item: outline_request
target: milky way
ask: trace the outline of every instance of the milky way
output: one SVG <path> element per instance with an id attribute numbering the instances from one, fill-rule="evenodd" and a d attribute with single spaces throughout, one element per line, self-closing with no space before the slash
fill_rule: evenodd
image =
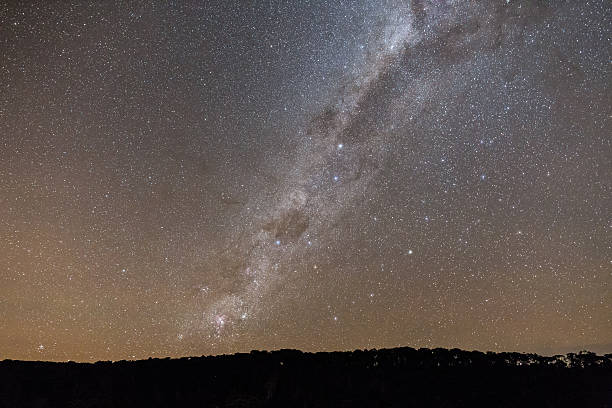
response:
<path id="1" fill-rule="evenodd" d="M 325 233 L 327 225 L 334 222 L 340 213 L 364 195 L 365 189 L 384 162 L 384 133 L 362 135 L 354 129 L 360 122 L 360 105 L 367 102 L 370 91 L 378 85 L 379 78 L 394 64 L 405 48 L 413 44 L 415 35 L 409 15 L 396 15 L 401 8 L 382 22 L 380 40 L 368 45 L 371 49 L 364 65 L 353 72 L 347 87 L 334 96 L 336 100 L 316 114 L 305 129 L 296 129 L 300 139 L 296 162 L 276 187 L 278 191 L 271 197 L 258 197 L 252 202 L 247 203 L 243 217 L 253 217 L 253 230 L 245 229 L 236 233 L 245 239 L 230 242 L 234 251 L 225 256 L 233 258 L 222 272 L 232 276 L 232 288 L 211 303 L 207 300 L 201 320 L 197 316 L 201 307 L 190 305 L 191 313 L 187 318 L 189 328 L 196 322 L 197 336 L 206 331 L 210 332 L 209 338 L 218 338 L 236 325 L 244 324 L 247 319 L 255 318 L 265 307 L 265 298 L 273 287 L 282 283 L 282 270 L 289 264 L 301 263 L 309 251 L 320 249 L 321 241 L 320 236 Z M 204 285 L 204 297 L 209 298 L 210 287 Z M 252 208 L 268 210 L 261 214 L 257 211 L 251 212 Z M 214 290 L 216 299 L 220 291 Z"/>
<path id="2" fill-rule="evenodd" d="M 138 3 L 122 6 L 32 3 L 29 7 L 4 7 L 0 15 L 3 83 L 0 101 L 0 315 L 0 358 L 93 360 L 227 353 L 260 349 L 334 350 L 402 346 L 557 352 L 586 348 L 611 352 L 612 254 L 612 155 L 610 132 L 610 5 L 606 2 L 449 1 L 267 2 L 246 7 L 239 2 L 172 5 Z"/>

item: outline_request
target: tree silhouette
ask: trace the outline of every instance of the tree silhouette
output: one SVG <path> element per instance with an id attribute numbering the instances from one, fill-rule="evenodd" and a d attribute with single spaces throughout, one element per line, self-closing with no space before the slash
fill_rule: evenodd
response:
<path id="1" fill-rule="evenodd" d="M 612 354 L 600 356 L 587 351 L 549 357 L 520 353 L 499 353 L 441 349 L 404 349 L 357 350 L 353 352 L 305 353 L 296 350 L 262 351 L 225 356 L 172 359 L 151 359 L 139 361 L 98 362 L 94 364 L 5 361 L 0 362 L 0 407 L 108 407 L 139 406 L 156 407 L 179 406 L 242 407 L 342 407 L 479 406 L 515 406 L 527 403 L 532 406 L 612 406 Z"/>

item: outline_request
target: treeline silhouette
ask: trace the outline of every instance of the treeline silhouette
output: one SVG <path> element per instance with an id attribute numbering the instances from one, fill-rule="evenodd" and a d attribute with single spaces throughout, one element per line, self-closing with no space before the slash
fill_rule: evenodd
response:
<path id="1" fill-rule="evenodd" d="M 0 362 L 0 407 L 179 407 L 183 406 L 216 407 L 468 407 L 477 406 L 502 407 L 528 406 L 551 407 L 612 407 L 612 353 L 601 356 L 588 352 L 549 357 L 522 353 L 501 353 L 440 349 L 395 348 L 391 349 L 337 352 L 304 353 L 296 350 L 260 351 L 231 355 L 171 359 L 86 363 L 59 363 L 4 360 Z"/>

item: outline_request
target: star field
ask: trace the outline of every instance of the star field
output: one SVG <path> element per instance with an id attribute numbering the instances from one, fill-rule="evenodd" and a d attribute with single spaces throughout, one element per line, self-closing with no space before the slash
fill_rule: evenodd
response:
<path id="1" fill-rule="evenodd" d="M 612 159 L 610 70 L 612 9 L 607 1 L 361 1 L 206 2 L 97 4 L 32 2 L 23 6 L 0 6 L 0 358 L 87 361 L 229 353 L 259 349 L 343 350 L 403 346 L 551 353 L 588 348 L 612 352 Z"/>

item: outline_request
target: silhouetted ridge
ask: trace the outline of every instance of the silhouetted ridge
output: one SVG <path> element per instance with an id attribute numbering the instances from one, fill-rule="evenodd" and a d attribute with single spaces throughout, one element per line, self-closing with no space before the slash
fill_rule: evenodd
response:
<path id="1" fill-rule="evenodd" d="M 467 351 L 456 349 L 415 349 L 401 348 L 363 351 L 306 353 L 295 350 L 264 351 L 218 356 L 89 363 L 74 363 L 28 362 L 7 360 L 0 362 L 0 407 L 54 407 L 58 406 L 99 407 L 145 406 L 150 407 L 183 406 L 224 407 L 350 407 L 359 406 L 378 407 L 439 406 L 452 407 L 481 405 L 492 406 L 612 406 L 612 354 L 601 356 L 588 352 L 548 357 L 534 354 Z"/>

